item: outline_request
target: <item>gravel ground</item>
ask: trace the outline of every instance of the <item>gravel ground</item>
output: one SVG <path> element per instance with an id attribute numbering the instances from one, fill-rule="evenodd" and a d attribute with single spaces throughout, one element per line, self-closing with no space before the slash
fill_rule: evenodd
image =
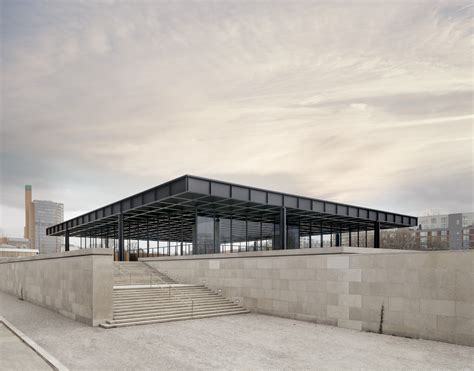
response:
<path id="1" fill-rule="evenodd" d="M 26 334 L 70 369 L 184 369 L 188 370 L 229 369 L 257 370 L 262 369 L 329 369 L 352 368 L 362 369 L 472 369 L 474 365 L 474 348 L 444 343 L 360 332 L 334 327 L 256 314 L 250 314 L 113 329 L 94 328 L 78 323 L 46 309 L 19 300 L 12 296 L 0 292 L 0 314 Z"/>

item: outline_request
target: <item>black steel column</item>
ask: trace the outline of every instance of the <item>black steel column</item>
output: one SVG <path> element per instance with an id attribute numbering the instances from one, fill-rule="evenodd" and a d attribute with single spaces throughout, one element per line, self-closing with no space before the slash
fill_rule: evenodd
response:
<path id="1" fill-rule="evenodd" d="M 285 250 L 287 249 L 287 212 L 285 207 L 282 207 L 280 213 L 280 249 Z"/>
<path id="2" fill-rule="evenodd" d="M 334 246 L 333 245 L 333 228 L 331 223 L 330 228 L 330 247 Z"/>
<path id="3" fill-rule="evenodd" d="M 340 247 L 341 245 L 341 237 L 340 233 L 337 233 L 336 231 L 335 239 L 335 243 L 336 247 Z"/>
<path id="4" fill-rule="evenodd" d="M 368 231 L 366 226 L 365 229 L 365 247 L 368 247 Z"/>
<path id="5" fill-rule="evenodd" d="M 231 215 L 230 217 L 230 247 L 231 253 L 233 253 L 233 221 L 232 223 L 233 219 Z"/>
<path id="6" fill-rule="evenodd" d="M 160 219 L 159 215 L 157 215 L 156 222 L 156 232 L 157 250 L 157 255 L 159 258 L 160 254 L 160 240 L 161 236 L 160 229 Z"/>
<path id="7" fill-rule="evenodd" d="M 168 254 L 166 255 L 170 256 L 171 255 L 170 251 L 171 235 L 171 226 L 170 213 L 168 213 L 168 225 L 167 229 L 168 233 Z"/>
<path id="8" fill-rule="evenodd" d="M 70 233 L 68 229 L 66 229 L 65 240 L 65 251 L 69 251 L 70 247 L 70 240 L 69 242 Z"/>
<path id="9" fill-rule="evenodd" d="M 323 222 L 320 222 L 320 247 L 323 248 L 324 246 L 324 239 L 323 226 Z"/>
<path id="10" fill-rule="evenodd" d="M 120 261 L 124 261 L 124 230 L 123 219 L 123 215 L 121 212 L 118 216 L 118 260 Z"/>
<path id="11" fill-rule="evenodd" d="M 337 246 L 341 247 L 343 245 L 342 240 L 342 225 L 339 225 L 339 245 Z"/>
<path id="12" fill-rule="evenodd" d="M 140 222 L 137 222 L 137 260 L 138 262 L 140 247 L 139 243 L 140 241 Z"/>
<path id="13" fill-rule="evenodd" d="M 147 239 L 147 257 L 149 257 L 149 249 L 150 245 L 149 232 L 149 222 L 147 217 L 146 221 L 146 225 Z"/>
<path id="14" fill-rule="evenodd" d="M 213 220 L 214 225 L 213 229 L 213 233 L 214 249 L 213 248 L 214 253 L 219 253 L 221 252 L 220 245 L 220 219 L 214 215 Z"/>
<path id="15" fill-rule="evenodd" d="M 130 221 L 128 224 L 128 243 L 128 248 L 127 246 L 128 252 L 128 261 L 130 261 L 130 257 L 132 248 L 132 242 L 131 227 L 132 223 Z"/>
<path id="16" fill-rule="evenodd" d="M 197 208 L 195 209 L 194 218 L 194 224 L 192 227 L 192 235 L 193 233 L 192 239 L 193 237 L 192 246 L 192 251 L 193 255 L 195 255 L 199 254 L 198 243 L 198 217 Z"/>
<path id="17" fill-rule="evenodd" d="M 246 251 L 248 251 L 248 217 L 246 217 L 245 226 L 245 232 L 246 246 L 245 244 L 246 248 Z"/>
<path id="18" fill-rule="evenodd" d="M 359 226 L 357 229 L 357 247 L 360 247 L 360 235 Z"/>
<path id="19" fill-rule="evenodd" d="M 180 255 L 183 256 L 183 241 L 184 237 L 183 226 L 183 216 L 181 213 L 180 224 L 180 240 L 181 238 L 180 245 Z"/>
<path id="20" fill-rule="evenodd" d="M 309 237 L 309 248 L 312 248 L 312 220 L 310 220 Z"/>
<path id="21" fill-rule="evenodd" d="M 352 247 L 352 231 L 350 227 L 349 230 L 349 247 Z"/>
<path id="22" fill-rule="evenodd" d="M 380 248 L 380 221 L 379 223 L 378 221 L 374 223 L 374 248 Z"/>

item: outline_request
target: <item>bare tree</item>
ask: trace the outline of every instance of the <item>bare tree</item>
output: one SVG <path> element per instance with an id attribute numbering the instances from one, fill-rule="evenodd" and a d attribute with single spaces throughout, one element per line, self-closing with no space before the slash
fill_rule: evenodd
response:
<path id="1" fill-rule="evenodd" d="M 400 228 L 400 229 L 381 231 L 381 247 L 389 249 L 397 249 L 412 250 L 417 249 L 415 238 L 415 232 L 407 228 Z"/>

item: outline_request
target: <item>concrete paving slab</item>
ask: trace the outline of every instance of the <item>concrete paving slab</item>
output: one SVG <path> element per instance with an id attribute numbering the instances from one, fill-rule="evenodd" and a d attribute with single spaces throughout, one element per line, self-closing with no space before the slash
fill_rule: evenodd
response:
<path id="1" fill-rule="evenodd" d="M 44 370 L 69 371 L 66 367 L 54 357 L 12 324 L 2 316 L 0 315 L 0 346 L 0 370 L 6 369 L 9 370 Z"/>
<path id="2" fill-rule="evenodd" d="M 52 367 L 47 363 L 33 350 L 12 332 L 2 323 L 0 323 L 0 370 L 47 370 L 51 371 Z"/>
<path id="3" fill-rule="evenodd" d="M 375 334 L 263 315 L 250 314 L 107 330 L 88 326 L 68 319 L 56 313 L 0 292 L 0 313 L 40 345 L 53 354 L 70 370 L 87 369 L 97 370 L 114 369 L 207 370 L 211 369 L 228 370 L 248 370 L 355 369 L 472 369 L 474 364 L 474 348 L 444 343 Z"/>
<path id="4" fill-rule="evenodd" d="M 113 286 L 114 290 L 119 289 L 128 290 L 126 289 L 147 288 L 167 288 L 172 287 L 170 288 L 179 287 L 194 287 L 199 285 L 191 284 L 150 284 L 152 285 L 146 284 L 135 284 L 133 285 L 115 285 Z"/>

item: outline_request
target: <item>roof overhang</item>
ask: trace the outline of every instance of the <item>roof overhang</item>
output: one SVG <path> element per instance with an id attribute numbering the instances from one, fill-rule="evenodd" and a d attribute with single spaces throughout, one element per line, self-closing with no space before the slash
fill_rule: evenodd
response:
<path id="1" fill-rule="evenodd" d="M 64 236 L 68 230 L 69 236 L 117 238 L 117 216 L 122 213 L 126 227 L 125 233 L 129 238 L 146 239 L 154 239 L 165 234 L 171 239 L 179 240 L 185 234 L 184 239 L 191 240 L 190 230 L 196 215 L 223 218 L 231 218 L 252 221 L 275 222 L 278 218 L 282 207 L 286 207 L 288 223 L 300 225 L 302 235 L 308 234 L 310 229 L 322 228 L 326 234 L 337 225 L 337 230 L 346 231 L 360 229 L 373 229 L 375 222 L 379 222 L 381 229 L 417 226 L 417 217 L 295 195 L 236 184 L 189 175 L 185 175 L 155 187 L 58 224 L 47 228 L 47 234 L 53 236 Z"/>

